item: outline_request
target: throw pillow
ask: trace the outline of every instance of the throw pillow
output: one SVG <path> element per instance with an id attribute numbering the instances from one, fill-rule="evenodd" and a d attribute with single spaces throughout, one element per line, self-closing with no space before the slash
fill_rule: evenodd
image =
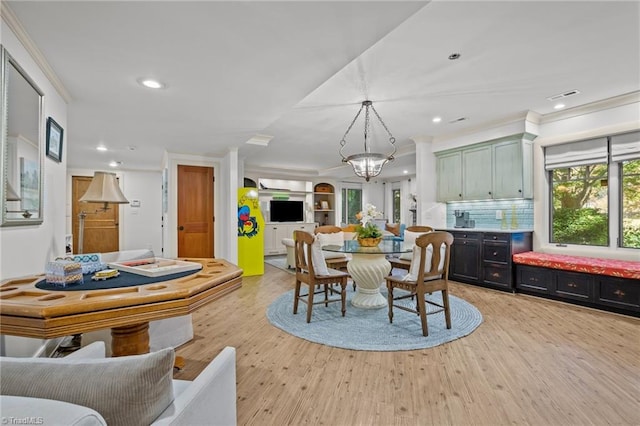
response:
<path id="1" fill-rule="evenodd" d="M 404 245 L 407 246 L 414 246 L 415 244 L 415 240 L 420 236 L 424 234 L 423 232 L 416 232 L 405 230 L 404 235 Z M 399 257 L 400 259 L 407 260 L 412 260 L 413 257 L 411 252 L 407 253 L 402 253 Z"/>
<path id="2" fill-rule="evenodd" d="M 400 224 L 398 223 L 388 223 L 385 225 L 385 229 L 390 232 L 394 235 L 396 236 L 400 236 Z"/>
<path id="3" fill-rule="evenodd" d="M 344 242 L 344 232 L 340 232 L 330 233 L 320 233 L 316 234 L 316 239 L 318 239 L 322 247 L 329 245 L 333 245 L 342 246 Z"/>
<path id="4" fill-rule="evenodd" d="M 320 241 L 316 236 L 312 245 L 311 246 L 311 256 L 315 274 L 319 276 L 324 276 L 329 275 L 328 267 L 327 267 L 323 251 L 322 252 Z"/>
<path id="5" fill-rule="evenodd" d="M 156 352 L 140 355 L 95 359 L 39 358 L 0 358 L 0 379 L 3 395 L 22 396 L 58 400 L 91 408 L 101 414 L 109 425 L 151 424 L 173 401 L 172 375 L 175 355 L 172 347 Z"/>
<path id="6" fill-rule="evenodd" d="M 416 281 L 418 277 L 419 271 L 420 255 L 420 251 L 418 246 L 414 245 L 413 249 L 412 256 L 411 264 L 409 273 L 403 277 L 403 281 Z M 426 247 L 425 272 L 429 272 L 431 268 L 431 263 L 433 251 L 433 245 L 431 244 Z M 443 243 L 440 248 L 440 260 L 438 266 L 438 270 L 441 270 L 444 266 L 445 257 L 446 249 L 446 244 Z"/>

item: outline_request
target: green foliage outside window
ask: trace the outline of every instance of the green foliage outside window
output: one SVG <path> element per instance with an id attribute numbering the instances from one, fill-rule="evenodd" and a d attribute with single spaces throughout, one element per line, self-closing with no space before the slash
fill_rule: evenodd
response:
<path id="1" fill-rule="evenodd" d="M 348 223 L 355 224 L 359 222 L 356 216 L 362 209 L 362 190 L 358 189 L 344 188 L 342 191 L 342 212 L 343 222 Z"/>
<path id="2" fill-rule="evenodd" d="M 609 241 L 608 224 L 608 187 L 607 164 L 597 164 L 552 170 L 552 183 L 553 223 L 551 241 L 555 243 L 607 246 Z"/>
<path id="3" fill-rule="evenodd" d="M 401 193 L 400 189 L 394 189 L 393 191 L 392 189 L 393 209 L 393 215 L 392 222 L 395 223 L 400 223 L 401 221 Z"/>
<path id="4" fill-rule="evenodd" d="M 621 246 L 631 248 L 640 248 L 640 159 L 622 163 L 622 240 Z"/>

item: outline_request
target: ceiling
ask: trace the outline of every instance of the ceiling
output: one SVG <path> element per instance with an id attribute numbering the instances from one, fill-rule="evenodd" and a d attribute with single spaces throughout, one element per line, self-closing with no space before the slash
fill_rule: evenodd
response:
<path id="1" fill-rule="evenodd" d="M 578 89 L 580 94 L 562 99 L 568 108 L 640 90 L 640 3 L 602 1 L 536 2 L 505 1 L 281 2 L 159 1 L 103 2 L 7 1 L 70 95 L 66 136 L 68 168 L 107 169 L 109 160 L 121 161 L 121 170 L 160 170 L 163 151 L 218 157 L 237 147 L 247 170 L 276 171 L 304 176 L 352 177 L 351 170 L 340 163 L 339 141 L 364 100 L 369 98 L 397 140 L 398 158 L 385 169 L 385 177 L 415 172 L 414 136 L 442 138 L 526 111 L 548 114 L 555 110 L 550 96 Z M 363 136 L 356 126 L 347 139 L 346 153 L 362 150 Z M 154 76 L 168 86 L 156 91 L 139 86 L 137 79 Z M 374 127 L 374 144 L 386 141 L 379 128 Z M 269 140 L 268 146 L 246 144 L 250 139 Z M 447 59 L 452 52 L 461 54 L 458 60 Z M 107 146 L 108 152 L 97 152 L 97 145 Z M 388 149 L 384 145 L 374 146 L 374 152 Z M 431 121 L 436 115 L 443 119 L 439 124 Z M 449 123 L 463 116 L 467 120 Z"/>

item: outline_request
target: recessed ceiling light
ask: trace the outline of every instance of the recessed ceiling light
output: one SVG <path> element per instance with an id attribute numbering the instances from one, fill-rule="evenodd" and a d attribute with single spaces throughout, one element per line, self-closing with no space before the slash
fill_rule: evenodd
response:
<path id="1" fill-rule="evenodd" d="M 405 174 L 408 174 L 408 170 L 403 170 L 404 175 Z"/>
<path id="2" fill-rule="evenodd" d="M 554 104 L 554 109 L 561 109 L 565 108 L 565 104 L 559 103 L 555 105 Z"/>
<path id="3" fill-rule="evenodd" d="M 155 89 L 162 89 L 166 87 L 167 86 L 163 83 L 157 80 L 148 78 L 142 78 L 138 80 L 140 84 L 148 88 Z"/>
<path id="4" fill-rule="evenodd" d="M 441 117 L 435 117 L 432 119 L 433 123 L 437 123 L 441 122 L 442 118 L 441 120 Z"/>
<path id="5" fill-rule="evenodd" d="M 120 161 L 111 161 L 109 164 L 110 167 L 117 167 L 123 163 Z"/>
<path id="6" fill-rule="evenodd" d="M 448 56 L 449 61 L 450 60 L 456 60 L 460 58 L 461 56 L 461 54 L 459 53 L 453 53 Z"/>
<path id="7" fill-rule="evenodd" d="M 108 149 L 104 145 L 100 145 L 96 147 L 96 150 L 101 151 L 107 151 Z"/>

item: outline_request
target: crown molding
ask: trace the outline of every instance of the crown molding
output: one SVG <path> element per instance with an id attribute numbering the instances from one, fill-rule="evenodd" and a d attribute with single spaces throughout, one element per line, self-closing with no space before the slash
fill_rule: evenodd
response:
<path id="1" fill-rule="evenodd" d="M 0 15 L 22 44 L 44 74 L 59 94 L 67 104 L 71 102 L 72 98 L 70 94 L 64 86 L 62 82 L 35 43 L 30 37 L 24 27 L 15 14 L 5 2 L 0 7 Z"/>
<path id="2" fill-rule="evenodd" d="M 447 135 L 437 136 L 433 138 L 433 142 L 441 143 L 465 136 L 472 135 L 490 129 L 500 128 L 515 123 L 523 122 L 533 117 L 534 121 L 537 117 L 530 115 L 531 111 L 523 111 L 514 113 L 498 119 L 490 121 L 486 121 L 477 125 L 459 131 L 446 134 Z"/>
<path id="3" fill-rule="evenodd" d="M 544 124 L 576 117 L 604 110 L 618 107 L 635 103 L 640 103 L 640 91 L 636 91 L 597 101 L 560 111 L 551 113 L 541 116 L 540 120 L 540 124 Z"/>

